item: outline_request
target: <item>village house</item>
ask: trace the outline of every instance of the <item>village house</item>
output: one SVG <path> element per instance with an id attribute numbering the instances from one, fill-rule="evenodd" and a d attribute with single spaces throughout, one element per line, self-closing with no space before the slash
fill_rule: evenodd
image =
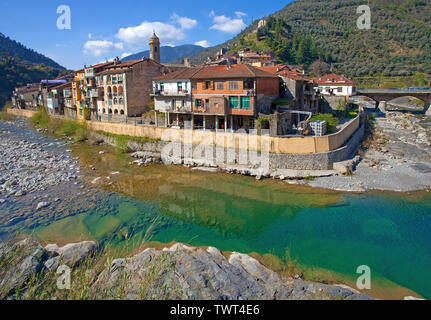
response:
<path id="1" fill-rule="evenodd" d="M 318 113 L 320 96 L 315 90 L 316 85 L 305 75 L 303 71 L 299 70 L 292 66 L 279 64 L 272 67 L 264 67 L 260 69 L 276 74 L 282 79 L 282 89 L 279 95 L 287 100 L 289 109 L 293 110 L 308 111 L 306 112 Z M 286 108 L 286 105 L 282 106 Z"/>
<path id="2" fill-rule="evenodd" d="M 229 131 L 233 132 L 240 129 L 250 129 L 255 128 L 255 121 L 258 113 L 271 113 L 271 103 L 279 97 L 279 77 L 249 65 L 244 65 L 210 66 L 197 67 L 184 72 L 178 72 L 155 78 L 153 85 L 156 111 L 165 112 L 165 125 L 170 126 L 181 127 L 185 125 L 185 121 L 191 121 L 192 128 L 205 130 L 210 129 Z"/>
<path id="3" fill-rule="evenodd" d="M 37 108 L 39 101 L 40 87 L 40 83 L 32 83 L 22 87 L 16 88 L 15 89 L 12 95 L 12 103 L 16 108 L 23 109 L 27 109 L 34 110 Z"/>
<path id="4" fill-rule="evenodd" d="M 95 75 L 99 72 L 103 71 L 107 67 L 114 64 L 116 62 L 112 61 L 112 62 L 103 63 L 88 67 L 85 66 L 84 69 L 79 70 L 75 72 L 75 76 L 72 85 L 73 98 L 73 102 L 76 108 L 77 119 L 81 120 L 86 119 L 93 119 L 97 117 L 97 103 L 98 93 L 95 79 Z"/>
<path id="5" fill-rule="evenodd" d="M 148 111 L 151 100 L 150 94 L 152 90 L 152 79 L 156 77 L 179 68 L 171 67 L 167 67 L 154 60 L 143 58 L 144 59 L 121 63 L 115 63 L 96 75 L 96 81 L 99 92 L 99 98 L 97 104 L 98 114 L 103 116 L 118 115 L 125 117 L 134 117 L 139 116 Z"/>
<path id="6" fill-rule="evenodd" d="M 48 93 L 47 104 L 47 109 L 50 114 L 65 115 L 66 101 L 71 103 L 72 97 L 71 91 L 72 87 L 72 83 L 73 82 L 69 81 L 51 88 Z"/>
<path id="7" fill-rule="evenodd" d="M 317 86 L 316 91 L 323 95 L 347 96 L 351 96 L 356 94 L 356 89 L 355 84 L 352 80 L 348 78 L 343 75 L 339 75 L 332 73 L 331 74 L 325 75 L 311 79 Z"/>

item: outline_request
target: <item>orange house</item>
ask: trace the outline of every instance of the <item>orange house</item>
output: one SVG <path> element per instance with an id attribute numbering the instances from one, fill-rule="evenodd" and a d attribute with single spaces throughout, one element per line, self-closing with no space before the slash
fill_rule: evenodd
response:
<path id="1" fill-rule="evenodd" d="M 271 113 L 271 103 L 278 98 L 279 94 L 280 82 L 279 77 L 249 65 L 244 64 L 240 65 L 211 66 L 202 68 L 192 76 L 193 112 L 198 123 L 202 120 L 205 125 L 209 122 L 211 127 L 218 129 L 229 129 L 234 130 L 254 128 L 254 123 L 255 119 L 259 113 Z"/>
<path id="2" fill-rule="evenodd" d="M 176 72 L 159 77 L 153 79 L 155 104 L 156 110 L 166 113 L 165 125 L 180 127 L 186 125 L 186 121 L 191 123 L 192 128 L 231 131 L 254 128 L 256 118 L 259 113 L 271 113 L 271 103 L 279 97 L 280 81 L 278 76 L 245 64 L 235 65 L 209 66 L 202 66 L 189 69 L 185 72 Z M 187 94 L 183 93 L 184 86 L 186 87 L 189 82 L 192 90 L 187 90 Z M 178 103 L 184 107 L 178 108 Z"/>

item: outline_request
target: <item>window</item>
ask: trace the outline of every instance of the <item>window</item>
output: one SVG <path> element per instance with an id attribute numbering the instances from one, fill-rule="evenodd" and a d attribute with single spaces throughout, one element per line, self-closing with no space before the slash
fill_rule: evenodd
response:
<path id="1" fill-rule="evenodd" d="M 338 93 L 341 93 L 343 91 L 342 87 L 338 87 L 337 90 Z"/>
<path id="2" fill-rule="evenodd" d="M 229 97 L 229 105 L 231 109 L 237 109 L 238 107 L 238 97 L 236 96 L 233 96 Z"/>
<path id="3" fill-rule="evenodd" d="M 241 97 L 241 109 L 250 109 L 250 97 Z"/>
<path id="4" fill-rule="evenodd" d="M 212 89 L 212 85 L 211 81 L 205 81 L 204 89 L 206 90 L 210 90 Z"/>
<path id="5" fill-rule="evenodd" d="M 249 90 L 254 89 L 254 79 L 250 78 L 244 80 L 243 85 L 244 90 Z"/>
<path id="6" fill-rule="evenodd" d="M 202 100 L 200 99 L 196 99 L 195 102 L 195 107 L 199 108 L 202 107 Z"/>
<path id="7" fill-rule="evenodd" d="M 196 90 L 197 88 L 197 83 L 198 82 L 194 81 L 192 83 L 192 90 Z"/>
<path id="8" fill-rule="evenodd" d="M 182 92 L 183 88 L 183 83 L 182 82 L 178 82 L 177 84 L 178 92 Z"/>
<path id="9" fill-rule="evenodd" d="M 206 99 L 205 102 L 205 107 L 209 107 L 209 99 Z"/>
<path id="10" fill-rule="evenodd" d="M 229 81 L 229 90 L 238 90 L 238 81 Z"/>
<path id="11" fill-rule="evenodd" d="M 224 82 L 222 81 L 217 81 L 216 84 L 217 82 L 217 87 L 216 85 L 217 90 L 224 90 Z"/>
<path id="12" fill-rule="evenodd" d="M 160 91 L 163 92 L 164 90 L 164 84 L 162 81 L 160 84 Z"/>

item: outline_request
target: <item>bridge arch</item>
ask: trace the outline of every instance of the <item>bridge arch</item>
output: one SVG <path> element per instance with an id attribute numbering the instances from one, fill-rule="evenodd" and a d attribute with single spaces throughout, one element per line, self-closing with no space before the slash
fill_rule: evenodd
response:
<path id="1" fill-rule="evenodd" d="M 420 89 L 411 88 L 407 89 L 358 89 L 355 96 L 364 96 L 369 98 L 376 102 L 376 109 L 378 108 L 385 113 L 386 109 L 386 104 L 391 101 L 398 98 L 405 97 L 411 97 L 415 98 L 424 102 L 424 113 L 431 116 L 431 111 L 430 107 L 431 101 L 431 89 Z"/>

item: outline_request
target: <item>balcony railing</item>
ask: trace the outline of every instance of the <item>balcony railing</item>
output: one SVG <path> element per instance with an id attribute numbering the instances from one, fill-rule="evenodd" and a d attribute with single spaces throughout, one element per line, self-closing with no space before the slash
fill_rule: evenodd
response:
<path id="1" fill-rule="evenodd" d="M 99 93 L 97 89 L 93 89 L 89 90 L 89 97 L 92 98 L 97 98 L 99 95 Z"/>
<path id="2" fill-rule="evenodd" d="M 163 91 L 157 90 L 150 94 L 153 96 L 177 96 L 184 97 L 189 95 L 190 94 L 188 90 L 174 91 Z"/>

